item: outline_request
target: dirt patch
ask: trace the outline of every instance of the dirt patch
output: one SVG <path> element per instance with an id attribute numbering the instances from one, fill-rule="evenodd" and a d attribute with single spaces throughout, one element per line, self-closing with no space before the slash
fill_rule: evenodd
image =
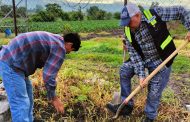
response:
<path id="1" fill-rule="evenodd" d="M 173 74 L 171 78 L 169 83 L 169 87 L 171 87 L 173 89 L 176 96 L 178 98 L 182 105 L 183 106 L 185 107 L 185 105 L 190 104 L 190 75 L 189 73 L 186 73 L 182 74 Z"/>
<path id="2" fill-rule="evenodd" d="M 108 33 L 103 34 L 95 33 L 97 32 L 86 34 L 88 35 L 80 38 L 85 41 L 86 40 L 88 40 L 99 37 L 109 37 L 118 36 L 122 36 L 123 34 L 123 29 L 112 29 L 114 30 L 105 31 Z"/>
<path id="3" fill-rule="evenodd" d="M 99 37 L 112 37 L 117 36 L 121 37 L 124 33 L 123 29 L 114 29 L 105 31 L 107 33 L 103 34 L 95 32 L 91 33 L 90 33 L 83 37 L 80 38 L 85 41 L 88 40 Z M 184 35 L 175 33 L 173 36 L 175 39 L 184 39 Z M 173 25 L 171 24 L 170 23 L 169 29 L 172 30 L 173 29 Z"/>

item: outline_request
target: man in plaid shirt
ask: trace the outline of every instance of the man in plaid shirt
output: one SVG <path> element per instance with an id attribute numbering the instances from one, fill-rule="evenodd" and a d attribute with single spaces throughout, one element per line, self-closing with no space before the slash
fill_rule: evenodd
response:
<path id="1" fill-rule="evenodd" d="M 189 32 L 187 34 L 186 39 L 190 40 L 190 16 L 186 10 L 182 6 L 164 7 L 154 7 L 148 14 L 141 12 L 139 8 L 134 4 L 130 3 L 124 7 L 121 14 L 121 26 L 125 26 L 126 44 L 127 48 L 130 55 L 130 60 L 129 60 L 123 64 L 120 70 L 121 99 L 123 101 L 131 92 L 131 79 L 135 74 L 138 75 L 140 85 L 143 87 L 147 85 L 143 82 L 145 78 L 145 68 L 147 68 L 150 74 L 155 69 L 164 61 L 163 57 L 169 56 L 171 51 L 176 50 L 171 37 L 166 27 L 165 22 L 173 20 L 181 20 L 182 24 L 187 28 Z M 157 115 L 157 111 L 162 93 L 162 92 L 166 86 L 170 76 L 172 60 L 169 64 L 159 71 L 152 79 L 148 85 L 148 92 L 145 110 L 146 118 L 142 121 L 148 122 L 153 122 Z M 133 109 L 134 103 L 131 99 L 124 107 L 119 115 L 130 115 Z M 115 105 L 108 103 L 106 107 L 115 113 L 120 105 Z M 162 42 L 162 46 L 158 45 L 158 42 Z M 152 13 L 155 16 L 151 16 Z M 168 35 L 165 34 L 168 33 Z"/>
<path id="2" fill-rule="evenodd" d="M 0 71 L 5 89 L 7 93 L 13 122 L 33 122 L 33 95 L 31 82 L 28 77 L 34 73 L 37 68 L 43 68 L 43 79 L 47 90 L 47 94 L 48 98 L 58 112 L 64 113 L 64 108 L 62 103 L 56 95 L 55 91 L 56 87 L 56 77 L 59 70 L 65 58 L 66 52 L 67 54 L 73 51 L 78 51 L 81 43 L 79 35 L 76 33 L 70 33 L 63 36 L 42 31 L 38 31 L 34 32 L 30 32 L 21 34 L 10 41 L 10 42 L 7 46 L 3 46 L 0 55 Z"/>

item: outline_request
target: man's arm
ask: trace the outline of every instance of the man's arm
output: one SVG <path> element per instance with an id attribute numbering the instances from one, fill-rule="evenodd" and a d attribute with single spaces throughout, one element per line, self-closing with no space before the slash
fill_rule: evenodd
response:
<path id="1" fill-rule="evenodd" d="M 164 21 L 179 20 L 182 22 L 182 23 L 186 28 L 189 32 L 187 33 L 186 38 L 186 40 L 187 38 L 189 42 L 190 40 L 190 11 L 187 11 L 184 7 L 180 6 L 175 6 L 171 7 L 155 7 L 154 9 L 161 18 Z"/>
<path id="2" fill-rule="evenodd" d="M 154 9 L 161 18 L 164 21 L 179 20 L 180 20 L 185 27 L 190 31 L 190 12 L 185 9 L 184 7 L 180 6 L 174 6 L 172 7 L 155 7 Z"/>
<path id="3" fill-rule="evenodd" d="M 59 47 L 53 47 L 55 48 L 51 49 L 50 54 L 44 66 L 43 71 L 43 77 L 45 84 L 45 86 L 47 90 L 47 94 L 48 98 L 54 106 L 58 112 L 59 112 L 63 113 L 64 111 L 63 106 L 61 102 L 58 97 L 57 97 L 55 92 L 56 86 L 56 81 L 55 79 L 60 68 L 64 60 L 65 54 L 65 50 L 63 48 Z"/>

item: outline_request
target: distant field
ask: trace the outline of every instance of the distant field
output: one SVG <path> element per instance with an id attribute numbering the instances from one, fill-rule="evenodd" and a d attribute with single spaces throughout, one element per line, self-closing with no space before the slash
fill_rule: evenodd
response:
<path id="1" fill-rule="evenodd" d="M 66 30 L 63 29 L 69 29 L 73 32 L 96 32 L 106 30 L 115 29 L 119 28 L 119 21 L 117 20 L 94 20 L 90 21 L 85 20 L 87 21 L 68 21 L 52 22 L 32 22 L 28 24 L 30 24 L 29 29 L 30 27 L 30 31 L 42 30 L 51 32 L 56 33 L 61 33 Z"/>
<path id="2" fill-rule="evenodd" d="M 48 31 L 54 33 L 59 33 L 61 34 L 67 32 L 78 32 L 82 33 L 91 32 L 96 33 L 102 31 L 106 31 L 115 30 L 122 27 L 119 26 L 119 20 L 93 20 L 75 21 L 63 21 L 59 19 L 57 21 L 53 22 L 28 22 L 28 27 L 29 31 Z M 168 29 L 169 29 L 171 34 L 176 38 L 184 39 L 184 35 L 185 36 L 187 31 L 181 23 L 180 21 L 173 21 L 168 23 Z M 0 26 L 12 26 L 12 27 L 9 27 L 13 30 L 13 21 L 12 19 L 8 18 L 1 23 Z M 18 29 L 19 32 L 26 32 L 27 29 L 25 27 L 21 26 L 19 26 Z M 25 20 L 19 19 L 18 19 L 18 25 L 27 25 L 27 23 L 23 21 Z M 1 27 L 0 29 L 0 33 L 4 31 L 6 27 Z"/>

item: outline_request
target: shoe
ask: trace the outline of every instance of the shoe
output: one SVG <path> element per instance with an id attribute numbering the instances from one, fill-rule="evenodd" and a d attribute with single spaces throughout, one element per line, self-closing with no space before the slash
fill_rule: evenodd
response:
<path id="1" fill-rule="evenodd" d="M 154 122 L 154 119 L 151 119 L 147 117 L 143 120 L 141 121 L 144 122 Z"/>
<path id="2" fill-rule="evenodd" d="M 128 116 L 132 113 L 133 109 L 133 106 L 129 105 L 125 105 L 120 112 L 119 115 Z M 121 104 L 119 104 L 115 105 L 109 102 L 106 106 L 111 112 L 116 113 L 118 109 Z"/>

